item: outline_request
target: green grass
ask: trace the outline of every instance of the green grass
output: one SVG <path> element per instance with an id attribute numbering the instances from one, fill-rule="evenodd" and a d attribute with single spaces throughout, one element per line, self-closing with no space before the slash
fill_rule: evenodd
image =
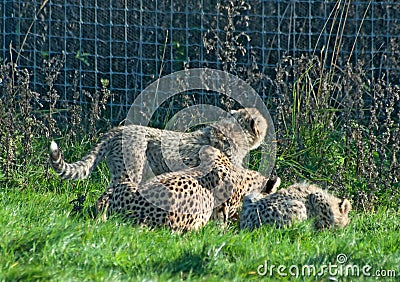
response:
<path id="1" fill-rule="evenodd" d="M 370 274 L 378 270 L 395 270 L 397 278 L 382 278 L 381 281 L 398 281 L 400 260 L 399 244 L 400 240 L 400 212 L 381 208 L 376 213 L 366 214 L 351 212 L 352 222 L 347 228 L 340 230 L 314 231 L 309 222 L 297 224 L 290 228 L 279 229 L 269 226 L 251 232 L 238 230 L 236 226 L 222 228 L 212 222 L 200 231 L 183 234 L 173 233 L 167 229 L 151 230 L 130 225 L 116 217 L 103 222 L 88 216 L 77 216 L 70 213 L 72 206 L 69 202 L 75 198 L 78 190 L 91 190 L 87 201 L 94 203 L 94 199 L 101 194 L 102 184 L 92 180 L 79 182 L 74 189 L 71 182 L 62 182 L 52 176 L 50 181 L 36 175 L 27 187 L 21 189 L 16 187 L 2 188 L 0 192 L 0 233 L 3 237 L 0 241 L 0 281 L 26 280 L 77 281 L 176 281 L 182 279 L 193 281 L 240 281 L 270 279 L 269 273 L 262 277 L 257 274 L 258 266 L 262 272 L 266 263 L 269 271 L 272 264 L 277 266 L 272 270 L 274 279 L 293 280 L 288 268 L 301 271 L 302 265 L 314 265 L 317 271 L 324 265 L 337 264 L 337 256 L 343 254 L 347 256 L 347 262 L 341 266 L 356 265 L 360 269 L 367 264 L 371 266 Z M 330 279 L 329 270 L 321 276 L 301 276 L 300 280 L 310 281 Z M 282 271 L 289 274 L 285 277 L 278 274 L 277 265 L 284 265 L 288 269 Z M 335 276 L 339 281 L 356 280 L 356 275 L 347 277 L 343 276 Z M 376 280 L 375 276 L 366 280 Z"/>

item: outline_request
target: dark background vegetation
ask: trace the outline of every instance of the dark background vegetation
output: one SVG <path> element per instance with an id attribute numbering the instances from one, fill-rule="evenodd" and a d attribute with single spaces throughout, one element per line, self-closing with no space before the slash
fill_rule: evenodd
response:
<path id="1" fill-rule="evenodd" d="M 159 77 L 185 68 L 208 67 L 227 71 L 240 77 L 252 85 L 265 101 L 274 120 L 278 144 L 276 171 L 287 184 L 304 178 L 317 182 L 341 195 L 350 197 L 356 208 L 370 210 L 379 205 L 396 206 L 400 199 L 399 180 L 400 60 L 400 4 L 395 1 L 221 1 L 217 4 L 212 1 L 59 1 L 4 1 L 0 5 L 0 40 L 2 44 L 0 78 L 0 184 L 22 189 L 29 180 L 29 175 L 47 172 L 47 149 L 50 139 L 59 138 L 68 159 L 77 158 L 68 148 L 73 145 L 87 149 L 103 131 L 124 118 L 131 102 L 147 86 Z M 213 93 L 184 93 L 165 104 L 165 112 L 161 109 L 154 118 L 154 126 L 160 126 L 169 117 L 165 114 L 193 104 L 210 103 L 229 109 L 231 102 Z"/>

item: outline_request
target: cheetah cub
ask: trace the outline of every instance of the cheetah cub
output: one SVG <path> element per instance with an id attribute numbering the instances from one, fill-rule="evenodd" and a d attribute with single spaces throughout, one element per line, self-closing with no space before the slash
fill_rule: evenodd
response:
<path id="1" fill-rule="evenodd" d="M 196 131 L 187 133 L 164 130 L 137 125 L 127 125 L 114 128 L 107 132 L 87 155 L 77 162 L 71 163 L 66 163 L 57 144 L 53 141 L 50 147 L 50 163 L 57 174 L 62 178 L 74 180 L 86 178 L 105 156 L 111 176 L 111 184 L 128 181 L 139 185 L 146 174 L 146 163 L 148 163 L 152 172 L 157 175 L 167 172 L 180 170 L 186 167 L 196 167 L 200 162 L 198 154 L 201 147 L 208 145 L 215 147 L 224 153 L 234 165 L 241 166 L 244 159 L 248 152 L 259 147 L 264 140 L 268 129 L 268 122 L 256 108 L 245 108 L 238 110 L 233 110 L 223 119 Z"/>
<path id="2" fill-rule="evenodd" d="M 286 189 L 282 189 L 271 195 L 263 195 L 257 192 L 251 193 L 245 197 L 240 218 L 240 229 L 252 229 L 257 228 L 265 224 L 275 224 L 279 227 L 290 225 L 294 221 L 301 221 L 313 218 L 315 219 L 314 224 L 317 229 L 333 227 L 333 226 L 342 227 L 346 226 L 349 222 L 348 214 L 351 209 L 351 203 L 346 199 L 340 199 L 332 195 L 315 185 L 304 183 L 298 183 L 290 186 Z"/>

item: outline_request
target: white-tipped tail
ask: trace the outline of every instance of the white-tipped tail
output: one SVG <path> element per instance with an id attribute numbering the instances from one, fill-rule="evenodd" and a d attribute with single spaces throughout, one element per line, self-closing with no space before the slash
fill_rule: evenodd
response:
<path id="1" fill-rule="evenodd" d="M 58 146 L 56 142 L 52 141 L 50 145 L 50 152 L 52 153 L 58 151 Z"/>
<path id="2" fill-rule="evenodd" d="M 61 178 L 73 180 L 82 179 L 86 178 L 110 150 L 113 138 L 119 138 L 115 136 L 122 135 L 122 129 L 117 128 L 105 134 L 89 153 L 80 160 L 73 163 L 66 163 L 64 159 L 61 151 L 56 142 L 52 141 L 50 145 L 50 150 L 49 154 L 50 160 L 51 165 L 55 171 Z"/>

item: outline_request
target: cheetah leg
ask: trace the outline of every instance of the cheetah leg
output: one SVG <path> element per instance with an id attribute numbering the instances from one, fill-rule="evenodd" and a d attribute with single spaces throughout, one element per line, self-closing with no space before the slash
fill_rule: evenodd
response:
<path id="1" fill-rule="evenodd" d="M 226 225 L 228 223 L 229 215 L 229 206 L 225 203 L 216 208 L 214 208 L 212 214 L 212 219 L 220 222 L 224 224 L 222 225 Z"/>
<path id="2" fill-rule="evenodd" d="M 223 222 L 226 224 L 228 223 L 229 215 L 229 206 L 226 204 L 224 204 L 222 213 L 224 214 L 222 214 L 223 218 Z"/>
<path id="3" fill-rule="evenodd" d="M 107 156 L 107 162 L 110 162 L 109 166 L 111 175 L 114 175 L 113 179 L 111 184 L 116 184 L 122 182 L 129 182 L 135 185 L 140 183 L 142 181 L 144 169 L 147 162 L 146 154 L 147 144 L 146 137 L 143 132 L 138 132 L 133 136 L 129 135 L 130 132 L 124 132 L 122 138 L 121 142 L 122 152 L 116 151 L 114 156 L 114 150 Z M 138 144 L 137 140 L 142 140 L 142 142 Z M 123 157 L 121 159 L 121 153 Z"/>
<path id="4" fill-rule="evenodd" d="M 106 191 L 100 196 L 96 202 L 97 214 L 97 215 L 101 215 L 101 219 L 104 221 L 106 221 L 107 217 L 107 211 L 108 209 L 110 196 L 111 196 L 114 190 L 113 186 L 109 186 Z"/>

